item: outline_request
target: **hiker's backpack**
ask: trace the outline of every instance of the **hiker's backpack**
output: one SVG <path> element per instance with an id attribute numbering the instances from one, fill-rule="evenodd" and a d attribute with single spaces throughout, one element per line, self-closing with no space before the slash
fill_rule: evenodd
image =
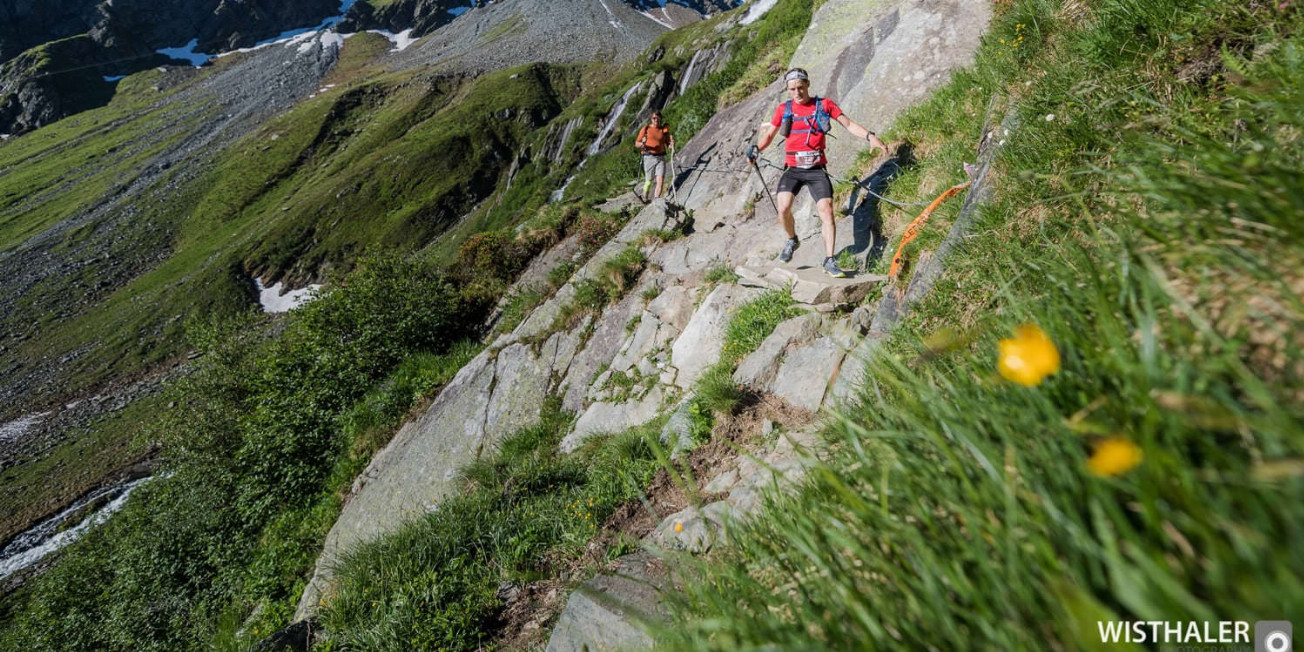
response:
<path id="1" fill-rule="evenodd" d="M 795 117 L 793 110 L 793 100 L 786 101 L 784 112 L 780 128 L 780 135 L 786 138 L 792 133 L 826 133 L 830 131 L 831 125 L 831 116 L 825 109 L 824 99 L 815 96 L 815 111 L 812 117 L 804 119 L 806 126 L 794 129 L 793 124 Z"/>

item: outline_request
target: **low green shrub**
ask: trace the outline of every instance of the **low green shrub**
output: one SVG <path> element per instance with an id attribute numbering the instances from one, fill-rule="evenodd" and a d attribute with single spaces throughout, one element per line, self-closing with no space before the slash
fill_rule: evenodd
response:
<path id="1" fill-rule="evenodd" d="M 269 342 L 246 320 L 236 320 L 199 331 L 200 368 L 177 384 L 169 394 L 176 407 L 158 415 L 159 422 L 143 424 L 150 440 L 163 442 L 163 477 L 141 488 L 120 514 L 62 552 L 61 562 L 23 588 L 7 610 L 0 634 L 0 647 L 8 649 L 194 649 L 213 639 L 233 640 L 233 631 L 258 603 L 265 607 L 255 622 L 258 629 L 284 626 L 321 541 L 340 509 L 336 492 L 348 485 L 383 441 L 376 429 L 392 428 L 417 398 L 448 379 L 475 353 L 473 345 L 451 345 L 467 336 L 467 319 L 455 288 L 434 270 L 395 258 L 375 258 L 337 282 L 318 299 L 289 314 L 283 331 Z M 450 354 L 406 359 L 414 352 L 445 352 Z"/>

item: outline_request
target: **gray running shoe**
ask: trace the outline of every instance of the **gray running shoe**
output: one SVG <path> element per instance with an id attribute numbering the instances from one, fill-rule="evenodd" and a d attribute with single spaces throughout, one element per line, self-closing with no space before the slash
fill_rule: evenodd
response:
<path id="1" fill-rule="evenodd" d="M 824 261 L 823 268 L 827 275 L 837 278 L 845 278 L 846 274 L 837 264 L 834 258 L 826 258 Z"/>
<path id="2" fill-rule="evenodd" d="M 800 241 L 795 238 L 789 238 L 786 242 L 779 256 L 779 261 L 785 263 L 789 262 L 792 258 L 794 253 L 800 246 Z"/>

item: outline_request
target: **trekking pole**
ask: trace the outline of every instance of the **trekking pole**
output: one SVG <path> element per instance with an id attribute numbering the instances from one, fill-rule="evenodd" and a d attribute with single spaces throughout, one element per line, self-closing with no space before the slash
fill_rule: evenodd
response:
<path id="1" fill-rule="evenodd" d="M 770 192 L 756 160 L 753 158 L 751 162 L 753 168 L 760 179 L 763 188 L 768 198 L 769 198 L 777 216 L 779 215 L 779 210 L 777 207 L 777 203 Z"/>

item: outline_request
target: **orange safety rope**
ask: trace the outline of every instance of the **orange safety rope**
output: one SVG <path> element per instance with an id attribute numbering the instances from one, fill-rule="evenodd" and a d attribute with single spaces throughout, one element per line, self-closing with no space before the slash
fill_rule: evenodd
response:
<path id="1" fill-rule="evenodd" d="M 895 280 L 899 274 L 903 259 L 904 248 L 919 235 L 932 213 L 940 204 L 954 196 L 971 185 L 971 181 L 952 187 L 933 200 L 915 220 L 910 223 L 905 230 L 896 253 L 893 259 L 889 274 L 890 279 Z"/>

